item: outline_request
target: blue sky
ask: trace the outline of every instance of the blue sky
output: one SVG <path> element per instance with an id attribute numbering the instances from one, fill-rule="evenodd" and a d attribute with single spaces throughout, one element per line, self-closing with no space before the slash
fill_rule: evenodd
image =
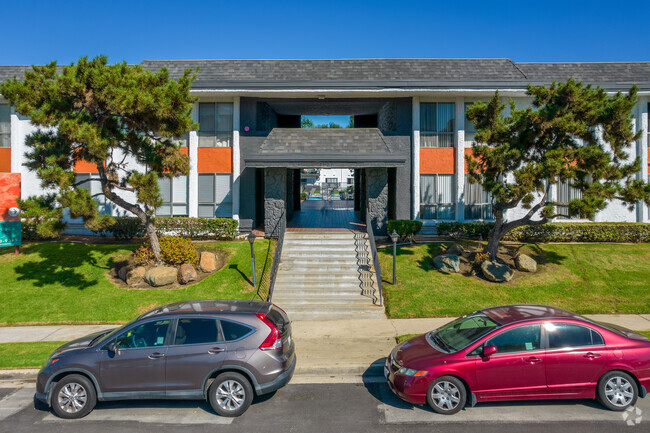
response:
<path id="1" fill-rule="evenodd" d="M 119 0 L 99 1 L 5 0 L 0 7 L 2 22 L 0 64 L 37 64 L 55 60 L 68 64 L 83 55 L 107 54 L 111 62 L 126 60 L 132 64 L 147 59 L 266 58 L 404 58 L 423 57 L 456 58 L 506 57 L 518 61 L 650 61 L 650 0 L 619 3 L 611 1 L 462 1 L 338 1 L 257 1 L 233 0 L 223 1 Z"/>

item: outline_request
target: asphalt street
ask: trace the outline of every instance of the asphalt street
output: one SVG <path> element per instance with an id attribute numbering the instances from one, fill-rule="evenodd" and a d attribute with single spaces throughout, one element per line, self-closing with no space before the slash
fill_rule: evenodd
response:
<path id="1" fill-rule="evenodd" d="M 454 416 L 443 416 L 433 413 L 428 407 L 407 405 L 395 397 L 383 382 L 375 377 L 356 384 L 291 384 L 272 395 L 257 399 L 244 415 L 235 419 L 216 416 L 206 402 L 194 401 L 148 401 L 100 403 L 91 414 L 81 420 L 61 420 L 49 411 L 33 407 L 33 384 L 26 384 L 21 388 L 0 388 L 0 432 L 64 431 L 69 432 L 132 432 L 155 431 L 161 433 L 182 431 L 256 432 L 275 431 L 321 433 L 332 432 L 518 432 L 592 432 L 633 431 L 650 432 L 650 399 L 640 400 L 637 404 L 640 413 L 627 414 L 628 419 L 637 420 L 638 424 L 628 427 L 621 413 L 607 411 L 594 402 L 588 401 L 520 402 L 480 404 L 473 408 L 467 408 Z"/>

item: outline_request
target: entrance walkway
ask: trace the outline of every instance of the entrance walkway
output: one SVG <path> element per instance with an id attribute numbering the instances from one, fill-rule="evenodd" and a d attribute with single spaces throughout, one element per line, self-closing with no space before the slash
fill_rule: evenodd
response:
<path id="1" fill-rule="evenodd" d="M 361 222 L 359 217 L 359 213 L 354 211 L 354 200 L 304 200 L 301 205 L 301 210 L 295 212 L 292 218 L 287 224 L 287 228 L 292 230 L 306 228 L 317 228 L 365 230 L 365 227 L 360 226 Z"/>

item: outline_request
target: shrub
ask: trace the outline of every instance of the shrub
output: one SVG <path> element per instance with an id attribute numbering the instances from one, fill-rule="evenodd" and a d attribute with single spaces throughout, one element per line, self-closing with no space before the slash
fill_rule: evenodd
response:
<path id="1" fill-rule="evenodd" d="M 31 196 L 24 200 L 18 199 L 17 201 L 21 211 L 21 237 L 25 240 L 40 240 L 56 238 L 66 229 L 66 223 L 62 221 L 63 213 L 63 209 L 57 204 L 53 195 L 46 195 L 44 196 Z"/>
<path id="2" fill-rule="evenodd" d="M 145 227 L 138 217 L 115 217 L 115 223 L 110 227 L 109 231 L 118 239 L 122 239 L 129 240 L 135 237 L 142 237 L 145 233 Z"/>
<path id="3" fill-rule="evenodd" d="M 456 236 L 461 235 L 473 237 L 477 237 L 481 236 L 485 240 L 488 236 L 489 232 L 495 224 L 492 222 L 439 222 L 436 227 L 439 235 L 445 235 Z"/>
<path id="4" fill-rule="evenodd" d="M 300 196 L 301 200 L 306 200 L 308 196 L 309 195 L 305 192 L 301 192 Z"/>
<path id="5" fill-rule="evenodd" d="M 133 260 L 136 265 L 144 266 L 149 265 L 154 263 L 155 257 L 151 248 L 148 244 L 144 244 L 139 247 L 133 252 Z"/>
<path id="6" fill-rule="evenodd" d="M 162 261 L 168 264 L 178 265 L 187 263 L 196 264 L 199 260 L 199 255 L 194 245 L 190 239 L 170 236 L 164 236 L 159 238 L 159 242 L 161 250 L 161 257 Z M 139 265 L 146 265 L 154 263 L 155 258 L 149 242 L 146 242 L 135 250 L 133 254 L 134 262 Z"/>
<path id="7" fill-rule="evenodd" d="M 236 237 L 238 230 L 238 221 L 230 218 L 201 218 L 179 217 L 157 217 L 154 221 L 159 236 L 164 236 L 171 235 L 194 239 L 213 239 L 230 240 Z"/>
<path id="8" fill-rule="evenodd" d="M 475 256 L 473 262 L 472 262 L 475 267 L 480 267 L 483 262 L 483 261 L 491 259 L 490 258 L 490 254 L 486 252 L 479 252 L 475 254 Z"/>
<path id="9" fill-rule="evenodd" d="M 422 221 L 408 220 L 388 220 L 388 230 L 389 234 L 395 231 L 400 237 L 400 239 L 411 239 L 413 235 L 421 230 L 423 224 Z"/>

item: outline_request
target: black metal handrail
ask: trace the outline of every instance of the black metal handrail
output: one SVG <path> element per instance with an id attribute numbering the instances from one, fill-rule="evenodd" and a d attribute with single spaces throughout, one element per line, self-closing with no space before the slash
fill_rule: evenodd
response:
<path id="1" fill-rule="evenodd" d="M 267 301 L 272 303 L 272 298 L 277 275 L 282 252 L 284 237 L 286 230 L 286 222 L 284 214 L 280 218 L 277 228 L 278 238 L 276 246 L 275 253 L 271 270 L 270 279 L 270 283 L 268 297 Z"/>
<path id="2" fill-rule="evenodd" d="M 372 224 L 372 220 L 370 216 L 370 212 L 366 208 L 366 229 L 370 243 L 371 248 L 373 265 L 375 272 L 378 287 L 379 297 L 379 305 L 383 305 L 382 284 L 382 277 L 380 264 L 373 231 Z"/>

